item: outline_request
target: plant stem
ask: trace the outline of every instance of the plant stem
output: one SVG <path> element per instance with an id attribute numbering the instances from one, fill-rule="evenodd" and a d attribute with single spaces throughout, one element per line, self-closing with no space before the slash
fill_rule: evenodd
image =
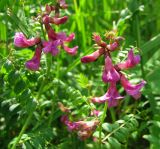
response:
<path id="1" fill-rule="evenodd" d="M 30 122 L 33 115 L 34 111 L 36 108 L 32 109 L 32 110 L 29 114 L 20 132 L 17 139 L 16 140 L 11 149 L 15 149 L 17 144 L 18 144 L 22 136 Z M 42 93 L 44 85 L 45 85 L 46 79 L 47 78 L 44 78 L 40 87 L 36 98 L 39 104 L 39 99 Z M 51 61 L 49 61 L 53 59 L 47 59 L 47 56 L 46 58 L 46 62 L 47 68 L 46 75 L 47 73 L 47 77 L 50 71 L 51 65 Z M 44 34 L 43 26 L 41 26 L 42 31 Z M 45 39 L 45 36 L 43 33 L 44 37 Z"/>
<path id="2" fill-rule="evenodd" d="M 115 122 L 116 120 L 115 112 L 113 108 L 110 108 L 110 112 L 112 120 L 112 122 Z"/>
<path id="3" fill-rule="evenodd" d="M 16 149 L 16 146 L 19 142 L 23 134 L 27 128 L 27 127 L 30 122 L 34 112 L 35 108 L 31 110 L 22 128 L 16 140 L 11 149 Z M 36 97 L 37 101 L 40 97 L 42 93 L 43 88 L 45 83 L 45 78 L 44 80 L 41 85 L 41 86 L 37 95 L 37 99 Z"/>
<path id="4" fill-rule="evenodd" d="M 121 128 L 125 126 L 127 122 L 128 123 L 130 121 L 132 121 L 130 120 L 134 118 L 132 117 L 124 123 L 116 129 L 114 130 L 105 137 L 102 141 L 103 142 L 107 139 L 113 134 Z"/>
<path id="5" fill-rule="evenodd" d="M 22 128 L 17 139 L 16 140 L 11 149 L 16 149 L 16 145 L 18 144 L 20 140 L 28 125 L 29 124 L 33 114 L 33 112 L 30 112 L 30 113 L 25 122 L 25 123 Z"/>
<path id="6" fill-rule="evenodd" d="M 141 39 L 140 29 L 139 16 L 139 11 L 136 15 L 135 13 L 135 17 L 136 29 L 136 33 L 137 45 L 138 49 L 140 47 L 140 43 Z M 143 61 L 143 57 L 141 56 L 141 61 L 140 62 L 141 66 L 140 64 L 142 76 L 145 80 L 145 74 Z M 142 55 L 141 53 L 143 52 L 141 50 L 140 53 L 141 51 L 140 55 Z M 137 1 L 137 3 L 138 3 L 138 2 Z"/>
<path id="7" fill-rule="evenodd" d="M 102 133 L 102 125 L 104 121 L 105 117 L 106 119 L 107 106 L 107 102 L 105 102 L 105 107 L 104 105 L 103 113 L 100 124 L 99 137 L 99 145 L 100 149 L 101 149 L 101 145 L 102 139 L 101 137 Z"/>
<path id="8" fill-rule="evenodd" d="M 56 78 L 59 79 L 60 75 L 59 71 L 60 72 L 61 63 L 60 58 L 61 57 L 57 56 L 57 66 L 56 71 L 57 69 L 56 74 Z M 54 111 L 55 103 L 55 101 L 54 103 L 52 99 L 52 104 L 51 113 L 49 117 L 48 127 L 49 125 L 50 127 L 52 120 Z M 57 86 L 59 85 L 55 86 L 54 91 L 56 93 L 58 89 Z M 56 98 L 56 96 L 53 97 Z M 58 97 L 57 96 L 57 98 L 58 98 Z"/>

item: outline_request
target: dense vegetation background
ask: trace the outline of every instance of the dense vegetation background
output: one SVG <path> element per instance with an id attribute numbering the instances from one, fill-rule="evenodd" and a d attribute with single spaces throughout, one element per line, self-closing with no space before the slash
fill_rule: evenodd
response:
<path id="1" fill-rule="evenodd" d="M 75 32 L 76 37 L 72 45 L 79 45 L 78 54 L 74 57 L 66 55 L 62 50 L 58 56 L 51 59 L 50 64 L 46 63 L 45 56 L 42 57 L 40 70 L 36 72 L 28 71 L 23 64 L 33 55 L 34 48 L 30 48 L 22 49 L 14 47 L 13 42 L 15 32 L 20 31 L 24 32 L 29 37 L 34 36 L 37 32 L 41 33 L 41 25 L 36 21 L 35 17 L 44 10 L 45 4 L 54 2 L 54 0 L 30 0 L 26 1 L 22 0 L 18 1 L 14 0 L 1 0 L 0 3 L 0 148 L 11 148 L 25 123 L 30 112 L 34 112 L 16 148 L 56 148 L 60 149 L 75 148 L 99 148 L 98 143 L 94 142 L 91 138 L 84 141 L 80 141 L 75 134 L 68 132 L 65 126 L 60 122 L 60 118 L 63 114 L 58 108 L 57 103 L 62 102 L 67 106 L 73 110 L 77 117 L 84 117 L 88 114 L 89 106 L 85 103 L 89 96 L 102 95 L 106 92 L 106 85 L 102 83 L 101 78 L 103 59 L 97 61 L 86 65 L 80 63 L 80 58 L 87 53 L 94 51 L 92 39 L 92 33 L 97 32 L 103 35 L 108 30 L 117 29 L 119 35 L 125 37 L 125 42 L 121 45 L 121 50 L 116 52 L 114 62 L 125 59 L 129 46 L 137 47 L 142 57 L 142 61 L 137 67 L 130 71 L 130 78 L 134 83 L 142 79 L 146 80 L 147 84 L 143 90 L 141 99 L 136 101 L 127 95 L 118 107 L 109 109 L 103 127 L 103 132 L 102 137 L 109 136 L 101 148 L 150 148 L 157 149 L 160 145 L 160 0 L 128 0 L 124 1 L 120 0 L 65 0 L 69 5 L 68 10 L 61 12 L 69 16 L 67 23 L 55 28 L 56 31 L 62 30 L 68 33 Z M 51 64 L 51 70 L 46 73 L 47 66 Z M 97 106 L 98 110 L 103 110 L 104 105 Z M 119 87 L 120 92 L 125 95 L 123 89 Z M 93 136 L 97 136 L 96 135 L 97 129 Z"/>

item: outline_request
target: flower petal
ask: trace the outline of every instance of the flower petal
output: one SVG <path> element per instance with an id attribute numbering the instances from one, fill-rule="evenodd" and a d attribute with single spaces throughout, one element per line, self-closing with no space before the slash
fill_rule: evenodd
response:
<path id="1" fill-rule="evenodd" d="M 61 41 L 60 40 L 57 40 L 53 41 L 49 41 L 47 45 L 46 42 L 43 42 L 45 46 L 43 49 L 43 52 L 46 53 L 50 53 L 54 56 L 55 56 L 59 53 L 58 46 L 61 45 Z"/>
<path id="2" fill-rule="evenodd" d="M 70 42 L 75 38 L 75 34 L 73 33 L 71 33 L 65 40 L 65 42 Z"/>
<path id="3" fill-rule="evenodd" d="M 114 83 L 110 83 L 110 86 L 108 90 L 105 95 L 104 95 L 100 97 L 94 97 L 92 100 L 92 102 L 103 103 L 107 101 L 108 102 L 108 106 L 109 108 L 112 107 L 117 106 L 118 102 L 119 99 L 123 99 L 122 95 L 121 97 L 116 88 L 116 84 Z"/>
<path id="4" fill-rule="evenodd" d="M 51 18 L 50 16 L 50 21 L 49 19 L 50 23 L 52 23 L 57 25 L 62 24 L 64 24 L 68 19 L 68 17 L 66 16 L 64 16 L 60 18 L 56 17 Z"/>
<path id="5" fill-rule="evenodd" d="M 117 66 L 121 69 L 128 69 L 133 67 L 139 63 L 140 61 L 140 55 L 134 55 L 133 50 L 134 49 L 131 49 L 128 54 L 128 57 L 126 61 L 118 64 Z"/>
<path id="6" fill-rule="evenodd" d="M 41 45 L 38 45 L 35 51 L 35 53 L 32 59 L 28 61 L 27 61 L 25 65 L 27 66 L 25 67 L 33 71 L 37 71 L 39 69 L 41 56 L 42 49 Z"/>
<path id="7" fill-rule="evenodd" d="M 64 9 L 68 8 L 68 6 L 65 1 L 66 0 L 57 0 L 57 1 L 62 9 Z"/>
<path id="8" fill-rule="evenodd" d="M 63 41 L 66 40 L 67 36 L 66 37 L 66 33 L 62 32 L 58 32 L 60 33 L 57 33 L 57 37 L 56 38 Z"/>
<path id="9" fill-rule="evenodd" d="M 146 81 L 144 81 L 144 80 L 139 83 L 140 84 L 135 85 L 131 84 L 123 74 L 121 77 L 121 83 L 126 92 L 130 95 L 134 97 L 133 98 L 137 99 L 140 98 L 141 94 L 140 91 L 142 88 L 146 83 Z"/>
<path id="10" fill-rule="evenodd" d="M 68 46 L 63 45 L 64 50 L 69 54 L 71 55 L 75 55 L 77 52 L 78 46 L 76 46 L 72 48 L 66 47 Z"/>
<path id="11" fill-rule="evenodd" d="M 27 39 L 23 33 L 21 32 L 19 32 L 15 34 L 14 41 L 15 46 L 24 48 L 27 47 L 33 46 L 40 42 L 40 38 L 35 38 Z"/>
<path id="12" fill-rule="evenodd" d="M 107 45 L 107 49 L 111 50 L 109 51 L 114 51 L 115 50 L 119 47 L 119 43 L 116 41 L 117 42 L 113 42 L 112 44 Z"/>
<path id="13" fill-rule="evenodd" d="M 119 73 L 117 72 L 113 65 L 111 60 L 109 56 L 107 56 L 105 60 L 105 67 L 102 75 L 102 79 L 105 83 L 110 82 L 115 82 L 119 81 L 120 77 Z"/>
<path id="14" fill-rule="evenodd" d="M 105 49 L 101 48 L 91 54 L 83 57 L 81 58 L 81 62 L 86 63 L 96 61 L 103 53 L 104 55 L 104 50 Z"/>

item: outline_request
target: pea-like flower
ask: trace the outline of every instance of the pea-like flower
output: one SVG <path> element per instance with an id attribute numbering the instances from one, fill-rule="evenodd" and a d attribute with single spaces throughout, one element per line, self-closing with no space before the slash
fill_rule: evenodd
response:
<path id="1" fill-rule="evenodd" d="M 42 45 L 40 44 L 38 44 L 36 48 L 35 53 L 32 59 L 28 61 L 27 61 L 25 65 L 27 66 L 25 67 L 33 71 L 37 71 L 39 69 L 41 56 L 42 50 Z"/>
<path id="2" fill-rule="evenodd" d="M 114 31 L 112 32 L 113 31 L 106 33 L 106 39 L 111 41 L 108 44 L 102 40 L 101 36 L 95 33 L 93 35 L 93 39 L 98 47 L 98 50 L 97 50 L 91 54 L 85 56 L 81 58 L 81 62 L 85 63 L 92 62 L 96 61 L 101 55 L 104 55 L 105 61 L 104 69 L 102 75 L 102 79 L 104 83 L 109 83 L 110 85 L 107 92 L 102 96 L 98 97 L 94 97 L 90 100 L 95 103 L 103 103 L 108 102 L 108 107 L 113 107 L 118 105 L 118 101 L 123 98 L 118 92 L 116 86 L 117 83 L 121 83 L 121 84 L 127 93 L 128 94 L 132 96 L 132 97 L 136 99 L 140 98 L 141 94 L 140 91 L 142 88 L 146 83 L 145 81 L 141 81 L 140 83 L 136 85 L 132 85 L 125 77 L 122 73 L 121 71 L 124 69 L 127 69 L 135 67 L 140 61 L 140 56 L 138 55 L 134 55 L 133 50 L 132 48 L 128 53 L 128 56 L 126 61 L 114 65 L 112 62 L 111 52 L 113 52 L 117 49 L 119 48 L 121 39 L 122 40 L 124 40 L 124 38 L 120 36 L 119 37 L 115 37 L 115 33 Z"/>
<path id="3" fill-rule="evenodd" d="M 124 38 L 123 37 L 119 37 L 115 38 L 115 40 L 111 43 L 108 44 L 102 40 L 101 36 L 95 33 L 93 33 L 93 39 L 98 47 L 99 47 L 98 50 L 97 50 L 91 54 L 85 56 L 81 58 L 81 62 L 86 63 L 90 62 L 94 62 L 96 60 L 102 55 L 105 55 L 109 53 L 107 52 L 111 52 L 115 50 L 119 47 L 120 44 L 118 43 L 122 40 L 124 40 Z"/>
<path id="4" fill-rule="evenodd" d="M 117 72 L 112 63 L 112 61 L 110 57 L 108 55 L 105 59 L 105 64 L 103 73 L 102 78 L 102 79 L 105 83 L 110 82 L 115 82 L 119 81 L 120 77 L 119 73 Z"/>
<path id="5" fill-rule="evenodd" d="M 122 74 L 121 77 L 121 84 L 127 93 L 132 96 L 132 97 L 136 99 L 140 98 L 141 94 L 140 91 L 142 88 L 146 83 L 146 81 L 142 80 L 144 81 L 142 81 L 138 84 L 134 85 L 129 82 L 126 77 Z"/>
<path id="6" fill-rule="evenodd" d="M 135 67 L 140 61 L 140 55 L 134 55 L 133 50 L 132 48 L 128 53 L 128 56 L 126 61 L 118 64 L 116 65 L 121 69 L 127 69 Z"/>
<path id="7" fill-rule="evenodd" d="M 17 32 L 14 37 L 14 45 L 21 48 L 24 48 L 33 46 L 37 44 L 41 41 L 40 38 L 35 38 L 27 39 L 25 35 L 21 32 Z"/>
<path id="8" fill-rule="evenodd" d="M 78 121 L 74 122 L 70 121 L 67 115 L 65 115 L 61 117 L 61 121 L 66 125 L 68 130 L 72 132 L 77 132 L 78 137 L 82 140 L 84 140 L 88 138 L 92 135 L 93 132 L 96 128 L 99 123 L 99 121 L 98 120 L 86 121 Z"/>
<path id="9" fill-rule="evenodd" d="M 57 2 L 55 6 L 53 5 L 46 5 L 45 12 L 38 17 L 41 24 L 42 22 L 45 26 L 46 32 L 48 36 L 48 41 L 44 41 L 44 40 L 38 37 L 27 39 L 25 35 L 24 34 L 20 32 L 15 34 L 14 42 L 15 46 L 23 48 L 34 46 L 36 46 L 35 54 L 34 55 L 32 59 L 26 62 L 26 67 L 31 70 L 35 71 L 39 69 L 40 64 L 40 60 L 42 51 L 45 53 L 49 53 L 55 56 L 59 53 L 59 49 L 60 47 L 64 49 L 67 53 L 71 55 L 75 55 L 77 52 L 78 46 L 72 47 L 74 48 L 69 48 L 67 45 L 67 43 L 71 42 L 75 37 L 74 33 L 72 33 L 67 37 L 66 33 L 62 32 L 57 33 L 51 26 L 50 24 L 58 25 L 66 23 L 69 17 L 65 16 L 60 17 L 60 9 L 66 9 L 68 6 L 65 1 L 66 0 L 58 0 L 55 2 Z M 53 10 L 55 14 L 54 16 L 50 16 L 51 12 L 53 12 Z"/>
<path id="10" fill-rule="evenodd" d="M 85 63 L 92 62 L 96 61 L 103 53 L 104 55 L 104 49 L 103 48 L 99 48 L 98 50 L 89 55 L 85 56 L 81 58 L 81 62 Z"/>
<path id="11" fill-rule="evenodd" d="M 92 102 L 97 103 L 103 103 L 108 102 L 108 107 L 113 107 L 118 105 L 118 101 L 119 99 L 123 99 L 122 95 L 121 97 L 117 90 L 116 85 L 116 83 L 110 83 L 109 89 L 108 90 L 104 95 L 100 97 L 96 97 L 92 98 Z"/>

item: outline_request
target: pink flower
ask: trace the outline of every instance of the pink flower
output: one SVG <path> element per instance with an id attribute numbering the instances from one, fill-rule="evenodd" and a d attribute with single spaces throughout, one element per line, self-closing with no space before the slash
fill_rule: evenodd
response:
<path id="1" fill-rule="evenodd" d="M 67 37 L 65 33 L 64 32 L 56 33 L 55 32 L 51 27 L 49 24 L 45 24 L 46 29 L 48 34 L 49 40 L 50 41 L 46 42 L 44 40 L 43 44 L 44 48 L 43 49 L 44 53 L 50 53 L 54 56 L 56 56 L 59 52 L 58 48 L 59 46 L 63 48 L 67 53 L 71 55 L 75 55 L 77 52 L 78 46 L 72 47 L 74 48 L 69 48 L 69 47 L 65 45 L 65 43 L 70 42 L 75 38 L 75 37 L 74 33 L 72 33 Z"/>
<path id="2" fill-rule="evenodd" d="M 64 9 L 68 8 L 68 6 L 65 1 L 66 0 L 57 0 L 58 4 L 59 2 L 60 8 Z"/>
<path id="3" fill-rule="evenodd" d="M 66 23 L 66 22 L 68 19 L 68 17 L 66 16 L 62 17 L 61 18 L 59 17 L 52 17 L 54 18 L 50 17 L 49 19 L 49 23 L 52 23 L 57 25 Z"/>
<path id="4" fill-rule="evenodd" d="M 15 46 L 19 47 L 24 48 L 36 45 L 37 44 L 40 42 L 40 38 L 35 38 L 27 39 L 23 33 L 21 32 L 19 32 L 15 34 L 14 41 Z"/>
<path id="5" fill-rule="evenodd" d="M 54 56 L 55 56 L 59 53 L 58 46 L 61 45 L 61 41 L 59 40 L 54 40 L 56 41 L 43 42 L 43 47 L 44 45 L 43 52 L 46 53 L 50 53 Z"/>
<path id="6" fill-rule="evenodd" d="M 46 23 L 45 26 L 48 36 L 49 40 L 56 40 L 57 38 L 57 34 L 52 28 L 49 24 Z"/>
<path id="7" fill-rule="evenodd" d="M 92 111 L 91 112 L 91 116 L 99 116 L 100 115 L 100 111 L 98 110 L 94 110 Z"/>
<path id="8" fill-rule="evenodd" d="M 123 74 L 121 77 L 121 83 L 126 92 L 130 95 L 134 97 L 133 98 L 137 99 L 141 97 L 140 89 L 141 91 L 141 89 L 146 83 L 144 80 L 139 83 L 140 84 L 135 85 L 131 84 Z"/>
<path id="9" fill-rule="evenodd" d="M 120 36 L 114 39 L 116 40 L 112 43 L 107 45 L 107 49 L 110 51 L 115 51 L 119 46 L 119 42 L 122 40 L 124 40 L 124 38 Z"/>
<path id="10" fill-rule="evenodd" d="M 93 39 L 99 46 L 101 44 L 102 40 L 100 36 L 101 35 L 99 35 L 95 33 L 93 33 Z"/>
<path id="11" fill-rule="evenodd" d="M 99 123 L 99 121 L 95 120 L 93 121 L 79 121 L 74 123 L 76 123 L 78 127 L 77 126 L 77 131 L 78 137 L 82 140 L 84 140 L 88 138 L 92 135 L 93 132 L 96 128 Z"/>
<path id="12" fill-rule="evenodd" d="M 67 23 L 65 22 L 69 19 L 68 18 L 67 16 L 59 17 L 49 17 L 48 15 L 44 15 L 43 20 L 43 22 L 45 25 L 50 23 L 55 24 L 57 25 Z"/>
<path id="13" fill-rule="evenodd" d="M 71 42 L 74 38 L 75 40 L 75 35 L 76 34 L 72 33 L 67 37 L 65 38 L 65 42 Z"/>
<path id="14" fill-rule="evenodd" d="M 37 45 L 37 47 L 35 51 L 35 53 L 32 59 L 28 61 L 27 61 L 25 65 L 26 65 L 26 68 L 31 69 L 29 70 L 35 71 L 39 69 L 41 56 L 42 50 L 42 46 L 41 45 Z"/>
<path id="15" fill-rule="evenodd" d="M 69 54 L 71 55 L 75 55 L 77 52 L 78 46 L 76 46 L 72 48 L 66 47 L 68 46 L 63 45 L 64 50 Z"/>
<path id="16" fill-rule="evenodd" d="M 105 49 L 101 48 L 91 54 L 83 57 L 81 58 L 81 62 L 85 63 L 92 62 L 96 60 L 103 54 L 104 54 L 104 50 Z"/>
<path id="17" fill-rule="evenodd" d="M 99 121 L 98 120 L 88 121 L 83 121 L 71 122 L 68 117 L 69 116 L 65 115 L 61 117 L 61 121 L 66 125 L 68 130 L 71 131 L 77 132 L 78 135 L 81 140 L 84 140 L 88 138 L 92 135 L 93 132 L 96 128 L 99 123 Z"/>
<path id="18" fill-rule="evenodd" d="M 53 12 L 56 8 L 57 7 L 46 4 L 45 11 L 46 9 L 46 13 L 45 12 L 43 16 L 47 15 L 46 14 L 50 14 L 52 10 Z"/>
<path id="19" fill-rule="evenodd" d="M 119 63 L 118 66 L 120 69 L 128 69 L 133 67 L 139 63 L 140 61 L 140 56 L 138 55 L 134 56 L 133 49 L 131 49 L 128 54 L 128 56 L 126 61 L 122 63 Z"/>
<path id="20" fill-rule="evenodd" d="M 119 46 L 119 43 L 116 41 L 112 43 L 108 45 L 107 44 L 107 49 L 111 51 L 112 51 L 116 50 Z"/>
<path id="21" fill-rule="evenodd" d="M 114 83 L 110 83 L 110 86 L 108 90 L 105 95 L 104 95 L 100 97 L 96 97 L 92 98 L 92 102 L 101 103 L 103 103 L 107 101 L 108 103 L 108 107 L 112 107 L 117 106 L 118 102 L 119 99 L 123 99 L 122 95 L 121 97 L 116 88 L 116 84 Z"/>
<path id="22" fill-rule="evenodd" d="M 102 79 L 105 83 L 108 82 L 115 82 L 119 81 L 120 77 L 119 73 L 117 72 L 113 65 L 111 60 L 109 56 L 108 55 L 105 59 L 105 65 L 102 77 Z"/>

